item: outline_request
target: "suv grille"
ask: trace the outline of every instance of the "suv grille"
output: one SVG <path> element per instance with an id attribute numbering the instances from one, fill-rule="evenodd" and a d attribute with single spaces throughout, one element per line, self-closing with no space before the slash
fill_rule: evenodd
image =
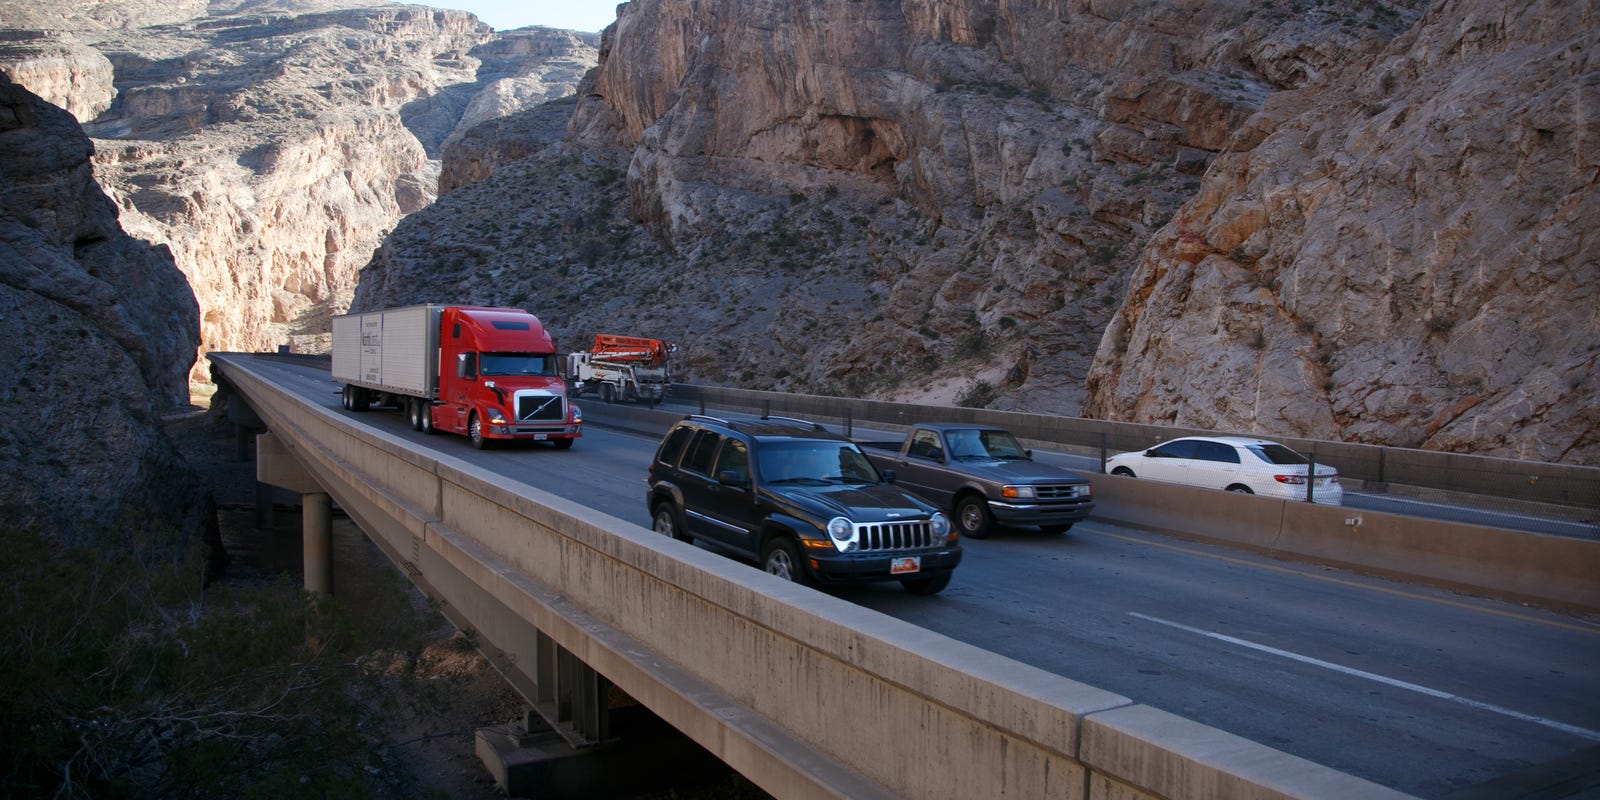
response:
<path id="1" fill-rule="evenodd" d="M 516 399 L 516 416 L 518 422 L 543 421 L 560 422 L 566 420 L 561 396 L 544 394 L 521 394 Z"/>
<path id="2" fill-rule="evenodd" d="M 860 549 L 868 551 L 926 548 L 936 546 L 930 522 L 926 520 L 919 521 L 878 523 L 854 523 Z"/>
<path id="3" fill-rule="evenodd" d="M 1073 485 L 1043 485 L 1034 487 L 1037 498 L 1043 500 L 1060 500 L 1075 499 L 1089 496 L 1090 487 L 1085 484 L 1077 484 Z"/>

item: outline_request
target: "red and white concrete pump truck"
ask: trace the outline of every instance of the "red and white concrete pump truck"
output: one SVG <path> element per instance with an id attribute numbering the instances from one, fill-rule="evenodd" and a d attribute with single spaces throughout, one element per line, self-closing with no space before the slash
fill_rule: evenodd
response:
<path id="1" fill-rule="evenodd" d="M 375 405 L 405 409 L 412 428 L 422 432 L 444 431 L 465 435 L 480 449 L 498 440 L 548 441 L 559 449 L 568 449 L 581 434 L 581 412 L 569 399 L 552 340 L 536 316 L 521 309 L 428 304 L 337 316 L 332 319 L 332 380 L 343 383 L 343 407 L 360 412 Z"/>
<path id="2" fill-rule="evenodd" d="M 653 404 L 663 401 L 670 384 L 668 358 L 677 346 L 655 339 L 597 333 L 592 348 L 588 351 L 568 354 L 568 374 L 574 396 L 587 392 L 597 393 L 607 404 L 619 399 L 632 402 L 643 401 Z"/>

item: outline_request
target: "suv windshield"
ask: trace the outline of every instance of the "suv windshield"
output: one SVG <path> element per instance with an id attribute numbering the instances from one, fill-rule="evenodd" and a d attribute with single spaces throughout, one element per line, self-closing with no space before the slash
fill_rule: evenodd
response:
<path id="1" fill-rule="evenodd" d="M 479 360 L 479 374 L 486 376 L 507 376 L 518 375 L 541 376 L 556 376 L 554 356 L 541 354 L 521 353 L 481 353 Z"/>
<path id="2" fill-rule="evenodd" d="M 764 441 L 758 451 L 758 467 L 763 478 L 768 483 L 796 482 L 829 483 L 834 482 L 853 483 L 877 483 L 881 480 L 878 471 L 861 451 L 852 443 L 821 440 Z"/>
<path id="3" fill-rule="evenodd" d="M 1285 446 L 1278 444 L 1259 444 L 1257 445 L 1247 445 L 1248 449 L 1269 463 L 1277 465 L 1294 465 L 1307 464 L 1309 460 L 1297 452 Z"/>

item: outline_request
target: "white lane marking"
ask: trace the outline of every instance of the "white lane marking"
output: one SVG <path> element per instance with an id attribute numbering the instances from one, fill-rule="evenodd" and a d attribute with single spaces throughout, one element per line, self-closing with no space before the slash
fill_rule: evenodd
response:
<path id="1" fill-rule="evenodd" d="M 1595 741 L 1600 741 L 1600 732 L 1536 716 L 1459 696 L 1451 693 L 1340 665 L 1272 647 L 1135 612 L 1128 612 L 1132 617 L 1224 642 L 1270 654 L 1355 677 L 1467 706 L 1474 709 L 1491 712 Z"/>

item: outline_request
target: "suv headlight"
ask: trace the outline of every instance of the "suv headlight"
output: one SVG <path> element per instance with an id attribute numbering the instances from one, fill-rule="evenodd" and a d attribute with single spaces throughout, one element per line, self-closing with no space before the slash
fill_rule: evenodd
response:
<path id="1" fill-rule="evenodd" d="M 1022 486 L 1008 485 L 1002 487 L 1001 493 L 1003 497 L 1010 499 L 1032 499 L 1036 496 L 1034 486 Z"/>
<path id="2" fill-rule="evenodd" d="M 949 519 L 941 512 L 936 511 L 930 518 L 930 525 L 932 533 L 939 538 L 944 538 L 950 534 L 951 528 Z"/>
<path id="3" fill-rule="evenodd" d="M 853 527 L 849 520 L 843 517 L 835 517 L 827 524 L 827 531 L 830 537 L 837 542 L 843 543 L 848 541 L 852 538 L 853 532 Z"/>

